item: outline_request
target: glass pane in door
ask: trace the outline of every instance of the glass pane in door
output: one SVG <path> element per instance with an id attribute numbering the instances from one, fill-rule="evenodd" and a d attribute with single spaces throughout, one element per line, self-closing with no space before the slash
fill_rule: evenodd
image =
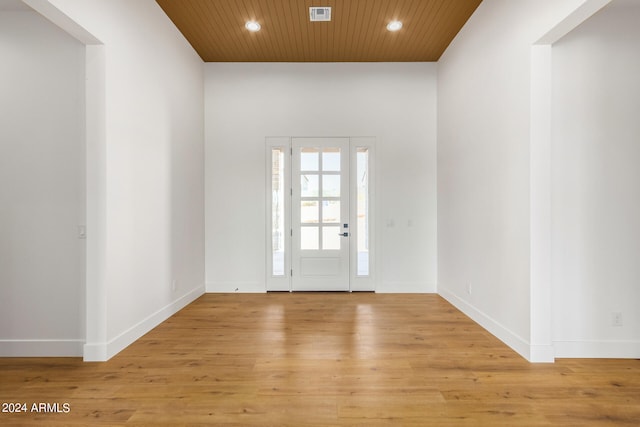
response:
<path id="1" fill-rule="evenodd" d="M 341 222 L 340 217 L 341 204 L 339 200 L 324 200 L 322 204 L 322 222 L 326 224 L 335 224 Z"/>
<path id="2" fill-rule="evenodd" d="M 340 165 L 341 159 L 340 148 L 324 148 L 322 154 L 322 171 L 331 171 L 338 172 L 341 170 Z"/>
<path id="3" fill-rule="evenodd" d="M 285 259 L 284 255 L 285 251 L 285 191 L 284 149 L 280 147 L 271 149 L 271 182 L 272 198 L 271 207 L 272 251 L 272 276 L 284 276 L 285 266 Z"/>
<path id="4" fill-rule="evenodd" d="M 300 222 L 303 224 L 315 223 L 319 223 L 319 201 L 314 201 L 305 200 L 301 201 L 300 214 Z"/>
<path id="5" fill-rule="evenodd" d="M 356 164 L 357 210 L 357 240 L 356 244 L 357 250 L 357 269 L 356 274 L 359 276 L 369 276 L 369 177 L 369 152 L 367 148 L 359 147 L 356 151 Z"/>
<path id="6" fill-rule="evenodd" d="M 319 194 L 319 176 L 316 174 L 303 174 L 300 179 L 301 185 L 301 197 L 317 197 Z"/>
<path id="7" fill-rule="evenodd" d="M 341 179 L 340 175 L 322 175 L 322 197 L 340 197 L 340 187 Z"/>
<path id="8" fill-rule="evenodd" d="M 300 171 L 319 171 L 319 148 L 302 148 L 300 154 Z"/>

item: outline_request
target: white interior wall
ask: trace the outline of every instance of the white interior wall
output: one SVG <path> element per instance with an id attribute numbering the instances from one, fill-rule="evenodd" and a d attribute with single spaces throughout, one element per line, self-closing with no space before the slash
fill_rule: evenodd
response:
<path id="1" fill-rule="evenodd" d="M 640 102 L 640 51 L 637 46 L 640 41 L 640 5 L 637 1 L 615 0 L 553 46 L 552 231 L 553 336 L 557 357 L 640 357 L 640 344 L 640 217 Z M 622 326 L 613 326 L 612 315 L 617 312 L 622 313 Z"/>
<path id="2" fill-rule="evenodd" d="M 92 73 L 88 78 L 93 98 L 87 99 L 87 104 L 100 114 L 86 131 L 97 162 L 88 171 L 88 181 L 98 183 L 90 194 L 101 218 L 89 218 L 88 239 L 94 239 L 87 255 L 93 265 L 103 267 L 96 280 L 87 282 L 88 300 L 87 307 L 89 323 L 84 355 L 86 360 L 103 360 L 110 357 L 186 304 L 204 292 L 204 263 L 203 78 L 202 61 L 155 1 L 98 0 L 94 1 L 56 0 L 27 0 L 29 4 L 56 21 L 73 23 L 71 32 L 84 29 L 103 44 L 101 49 L 93 50 L 86 67 Z"/>
<path id="3" fill-rule="evenodd" d="M 532 319 L 539 321 L 538 311 L 532 312 L 531 265 L 531 216 L 532 209 L 530 144 L 532 101 L 533 44 L 585 2 L 576 0 L 554 1 L 524 1 L 484 0 L 439 61 L 438 104 L 438 292 L 525 357 L 531 356 Z"/>
<path id="4" fill-rule="evenodd" d="M 376 136 L 377 260 L 377 292 L 436 292 L 436 65 L 432 63 L 386 64 L 339 63 L 329 64 L 231 64 L 209 63 L 205 65 L 206 93 L 206 269 L 207 291 L 215 292 L 265 292 L 265 136 Z"/>
<path id="5" fill-rule="evenodd" d="M 34 12 L 0 10 L 0 312 L 0 356 L 81 356 L 84 334 L 84 240 L 78 239 L 78 226 L 84 225 L 84 46 Z"/>

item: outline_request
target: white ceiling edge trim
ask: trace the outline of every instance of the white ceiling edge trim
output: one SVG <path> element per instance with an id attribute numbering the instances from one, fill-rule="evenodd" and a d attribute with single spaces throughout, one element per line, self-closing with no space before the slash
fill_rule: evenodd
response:
<path id="1" fill-rule="evenodd" d="M 557 24 L 537 41 L 533 45 L 547 45 L 554 44 L 570 32 L 614 0 L 585 0 L 584 3 L 577 8 L 569 15 Z"/>
<path id="2" fill-rule="evenodd" d="M 21 0 L 27 5 L 57 26 L 85 45 L 98 45 L 103 43 L 92 34 L 55 6 L 48 0 Z"/>

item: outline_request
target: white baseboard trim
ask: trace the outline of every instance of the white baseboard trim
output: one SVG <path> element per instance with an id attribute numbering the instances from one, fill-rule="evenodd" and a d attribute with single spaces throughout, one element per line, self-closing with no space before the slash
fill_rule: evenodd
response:
<path id="1" fill-rule="evenodd" d="M 528 360 L 533 363 L 555 363 L 555 349 L 553 345 L 530 345 L 529 357 Z"/>
<path id="2" fill-rule="evenodd" d="M 453 293 L 445 289 L 440 288 L 438 291 L 439 294 L 458 309 L 523 357 L 531 362 L 531 355 L 530 346 L 528 342 L 495 320 Z"/>
<path id="3" fill-rule="evenodd" d="M 629 359 L 640 359 L 640 341 L 555 341 L 554 344 L 556 358 L 606 358 Z"/>
<path id="4" fill-rule="evenodd" d="M 215 282 L 210 282 L 206 284 L 206 292 L 209 293 L 267 293 L 265 282 L 231 282 L 217 281 Z"/>
<path id="5" fill-rule="evenodd" d="M 92 343 L 90 344 L 85 344 L 83 348 L 83 360 L 86 362 L 92 362 L 105 361 L 109 359 L 107 351 L 107 344 L 97 343 Z"/>
<path id="6" fill-rule="evenodd" d="M 199 286 L 178 299 L 157 311 L 111 340 L 105 343 L 87 343 L 84 347 L 84 361 L 88 362 L 95 361 L 104 361 L 108 360 L 164 321 L 205 293 L 205 286 Z"/>
<path id="7" fill-rule="evenodd" d="M 432 284 L 423 282 L 388 282 L 384 281 L 377 283 L 375 291 L 377 293 L 437 293 L 437 288 L 436 284 Z"/>
<path id="8" fill-rule="evenodd" d="M 83 340 L 0 340 L 0 357 L 82 357 Z"/>
<path id="9" fill-rule="evenodd" d="M 356 286 L 352 287 L 351 291 L 374 291 L 370 287 L 375 287 L 375 293 L 437 293 L 437 288 L 436 284 L 420 282 L 383 282 L 376 285 L 369 283 L 361 287 Z M 264 282 L 233 282 L 218 281 L 206 283 L 206 293 L 263 293 L 268 292 Z"/>

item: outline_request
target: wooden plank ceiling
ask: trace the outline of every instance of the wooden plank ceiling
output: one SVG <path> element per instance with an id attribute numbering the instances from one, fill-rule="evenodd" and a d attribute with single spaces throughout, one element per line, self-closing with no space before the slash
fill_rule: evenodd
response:
<path id="1" fill-rule="evenodd" d="M 157 0 L 157 2 L 202 58 L 205 62 L 380 62 L 437 61 L 449 44 L 478 6 L 482 0 Z M 312 6 L 327 6 L 332 8 L 332 22 L 310 22 L 308 8 Z M 393 20 L 401 20 L 404 26 L 400 31 L 393 33 L 386 30 L 386 25 Z M 256 20 L 263 28 L 254 34 L 245 29 L 245 21 Z"/>

